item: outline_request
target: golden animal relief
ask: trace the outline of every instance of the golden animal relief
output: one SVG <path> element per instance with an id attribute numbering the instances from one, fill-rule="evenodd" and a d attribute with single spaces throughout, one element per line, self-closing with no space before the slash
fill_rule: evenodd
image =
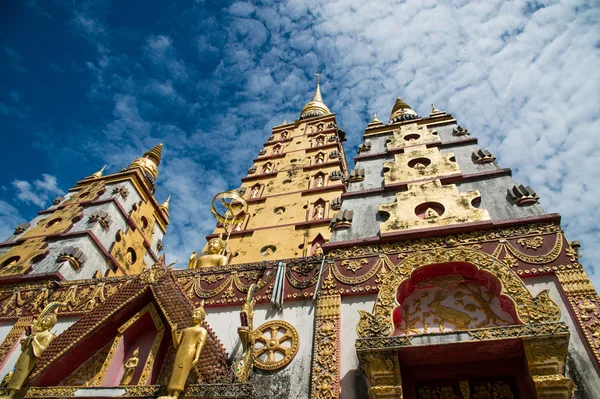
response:
<path id="1" fill-rule="evenodd" d="M 439 287 L 417 288 L 404 302 L 402 306 L 403 316 L 402 325 L 396 326 L 396 330 L 402 335 L 407 335 L 470 329 L 515 324 L 510 314 L 501 309 L 499 299 L 477 282 L 467 282 L 444 289 Z"/>

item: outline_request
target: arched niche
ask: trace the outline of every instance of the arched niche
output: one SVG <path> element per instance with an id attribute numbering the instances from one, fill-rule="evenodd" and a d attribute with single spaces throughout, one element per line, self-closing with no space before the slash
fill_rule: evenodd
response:
<path id="1" fill-rule="evenodd" d="M 372 313 L 360 310 L 360 320 L 357 326 L 357 333 L 360 338 L 389 336 L 394 332 L 393 313 L 399 305 L 397 295 L 399 289 L 403 292 L 408 292 L 411 283 L 403 284 L 406 280 L 412 280 L 412 276 L 416 271 L 416 276 L 426 272 L 428 266 L 450 264 L 439 269 L 440 273 L 446 268 L 455 267 L 466 264 L 470 266 L 460 266 L 462 272 L 477 275 L 479 280 L 487 284 L 489 290 L 496 293 L 497 298 L 502 298 L 504 308 L 509 310 L 511 302 L 515 310 L 515 323 L 522 324 L 531 324 L 545 322 L 554 322 L 560 320 L 560 311 L 557 305 L 549 298 L 548 290 L 541 291 L 537 296 L 533 297 L 517 274 L 508 266 L 500 260 L 491 255 L 475 249 L 466 247 L 456 248 L 439 248 L 429 251 L 419 251 L 408 256 L 389 272 L 382 281 L 377 299 Z M 493 283 L 494 279 L 488 278 L 488 274 L 492 274 L 499 283 Z"/>
<path id="2" fill-rule="evenodd" d="M 394 330 L 393 335 L 405 335 L 444 332 L 448 331 L 522 324 L 518 317 L 515 304 L 510 297 L 502 293 L 502 283 L 495 275 L 487 271 L 478 269 L 475 265 L 463 262 L 451 262 L 442 264 L 428 265 L 417 269 L 399 285 L 396 291 L 396 300 L 398 304 L 391 313 Z"/>
<path id="3" fill-rule="evenodd" d="M 320 233 L 312 240 L 310 250 L 310 256 L 319 256 L 323 255 L 322 245 L 326 242 L 322 235 Z"/>

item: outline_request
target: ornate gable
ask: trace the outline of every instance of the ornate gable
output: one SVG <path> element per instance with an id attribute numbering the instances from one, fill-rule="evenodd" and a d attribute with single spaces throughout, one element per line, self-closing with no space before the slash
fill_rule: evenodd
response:
<path id="1" fill-rule="evenodd" d="M 175 323 L 178 329 L 186 328 L 190 323 L 193 306 L 174 280 L 173 273 L 160 264 L 156 264 L 151 268 L 146 270 L 134 279 L 127 281 L 116 292 L 57 337 L 43 354 L 32 372 L 29 385 L 39 387 L 60 385 L 90 358 L 104 351 L 107 345 L 112 345 L 116 348 L 120 345 L 119 336 L 127 333 L 126 329 L 135 323 L 146 313 L 152 313 L 156 334 L 152 350 L 145 357 L 161 355 L 162 359 L 155 358 L 155 364 L 164 365 L 163 370 L 154 370 L 154 376 L 151 382 L 156 382 L 159 374 L 164 372 L 166 367 L 170 368 L 172 361 L 163 361 L 168 354 L 172 344 L 169 331 Z M 209 333 L 209 337 L 203 350 L 200 362 L 196 370 L 199 380 L 208 383 L 221 383 L 230 382 L 233 378 L 227 360 L 227 354 L 210 327 L 205 325 Z M 144 370 L 139 385 L 145 385 L 149 380 L 150 370 Z M 104 372 L 110 369 L 108 358 L 100 360 L 106 364 Z M 138 325 L 137 330 L 145 329 Z M 103 375 L 97 385 L 102 383 Z"/>

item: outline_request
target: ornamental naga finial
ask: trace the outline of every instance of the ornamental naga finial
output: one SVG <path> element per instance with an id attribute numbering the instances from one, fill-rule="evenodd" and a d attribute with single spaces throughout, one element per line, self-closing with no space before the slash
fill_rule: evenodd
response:
<path id="1" fill-rule="evenodd" d="M 236 379 L 239 383 L 243 383 L 248 380 L 252 373 L 255 358 L 254 349 L 256 339 L 261 336 L 260 331 L 255 330 L 253 326 L 254 306 L 257 300 L 253 298 L 253 296 L 256 290 L 256 284 L 252 284 L 249 288 L 246 300 L 243 305 L 240 314 L 241 325 L 238 329 L 238 335 L 239 335 L 243 350 L 242 356 L 235 370 Z"/>

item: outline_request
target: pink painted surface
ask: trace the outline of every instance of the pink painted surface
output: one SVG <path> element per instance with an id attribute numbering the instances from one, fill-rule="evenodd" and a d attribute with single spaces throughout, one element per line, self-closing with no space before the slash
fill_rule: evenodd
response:
<path id="1" fill-rule="evenodd" d="M 135 349 L 139 347 L 139 353 L 138 357 L 139 361 L 132 378 L 130 385 L 146 384 L 146 382 L 139 381 L 147 358 L 158 332 L 149 313 L 146 313 L 126 330 L 123 334 L 123 337 L 109 367 L 105 378 L 101 386 L 118 386 L 124 371 L 124 365 L 129 358 L 132 357 Z"/>

